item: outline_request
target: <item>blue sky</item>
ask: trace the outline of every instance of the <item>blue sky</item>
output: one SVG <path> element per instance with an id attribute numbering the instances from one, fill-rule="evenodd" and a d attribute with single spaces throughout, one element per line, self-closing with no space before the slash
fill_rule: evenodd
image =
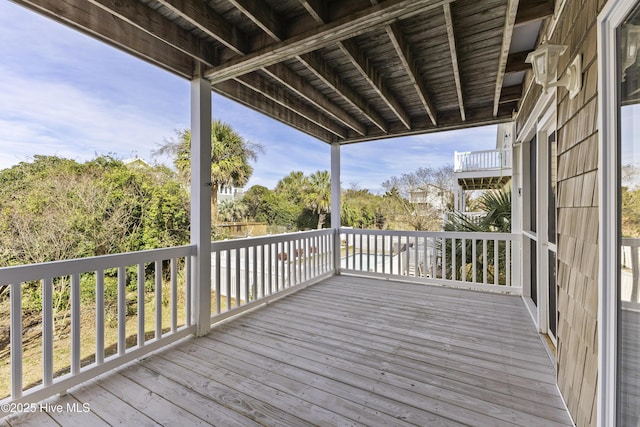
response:
<path id="1" fill-rule="evenodd" d="M 152 152 L 166 139 L 175 135 L 175 130 L 189 127 L 189 82 L 98 41 L 7 1 L 0 1 L 0 168 L 6 168 L 23 161 L 28 161 L 36 154 L 56 155 L 83 161 L 105 153 L 124 159 L 138 156 L 150 162 L 167 160 L 152 157 Z M 453 152 L 489 149 L 495 147 L 496 127 L 488 127 L 356 144 L 342 147 L 341 181 L 344 187 L 356 186 L 378 191 L 384 179 L 427 166 L 436 167 L 453 163 Z M 294 169 L 307 173 L 330 168 L 330 150 L 328 145 L 233 102 L 213 94 L 213 116 L 229 123 L 243 136 L 262 145 L 265 150 L 254 165 L 255 171 L 249 185 L 260 184 L 271 188 L 284 176 Z"/>

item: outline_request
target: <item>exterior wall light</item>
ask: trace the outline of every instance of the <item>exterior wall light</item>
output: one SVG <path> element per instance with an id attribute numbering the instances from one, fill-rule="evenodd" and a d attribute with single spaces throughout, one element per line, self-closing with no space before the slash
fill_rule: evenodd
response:
<path id="1" fill-rule="evenodd" d="M 622 28 L 621 37 L 622 62 L 623 80 L 626 76 L 626 70 L 636 62 L 638 50 L 640 43 L 640 25 L 626 25 Z"/>
<path id="2" fill-rule="evenodd" d="M 568 46 L 560 45 L 552 45 L 543 40 L 542 44 L 534 51 L 528 54 L 525 62 L 532 64 L 535 79 L 536 83 L 541 84 L 546 94 L 548 88 L 561 86 L 568 88 L 570 98 L 573 99 L 580 92 L 582 85 L 582 72 L 581 68 L 582 64 L 582 56 L 578 55 L 570 64 L 565 74 L 561 79 L 557 80 L 557 70 L 559 58 L 566 50 Z"/>

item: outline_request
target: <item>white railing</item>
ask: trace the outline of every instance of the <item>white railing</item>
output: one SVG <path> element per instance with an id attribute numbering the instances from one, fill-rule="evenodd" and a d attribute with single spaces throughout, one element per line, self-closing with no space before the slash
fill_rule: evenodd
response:
<path id="1" fill-rule="evenodd" d="M 506 150 L 489 150 L 469 152 L 455 152 L 454 159 L 454 172 L 463 172 L 489 170 L 512 169 L 512 153 L 510 149 Z"/>
<path id="2" fill-rule="evenodd" d="M 36 402 L 86 381 L 190 334 L 193 330 L 191 319 L 191 287 L 190 274 L 195 254 L 195 245 L 37 264 L 0 268 L 0 285 L 10 287 L 10 396 L 1 402 Z M 40 374 L 37 379 L 25 378 L 30 384 L 24 384 L 23 325 L 23 296 L 28 291 L 41 296 L 41 310 L 30 309 L 32 316 L 35 311 L 42 317 L 36 322 L 42 330 L 42 351 L 38 361 Z M 58 326 L 70 328 L 70 341 L 61 347 Z M 108 323 L 114 325 L 113 339 L 105 338 L 105 331 L 110 330 Z M 81 307 L 89 305 L 96 315 L 87 317 L 87 311 L 82 312 Z M 82 346 L 87 336 L 94 344 L 87 348 Z M 138 318 L 133 319 L 132 310 Z M 183 316 L 178 317 L 179 309 Z"/>
<path id="3" fill-rule="evenodd" d="M 226 316 L 265 302 L 271 298 L 283 296 L 289 290 L 297 285 L 311 283 L 334 273 L 334 229 L 319 230 L 260 237 L 212 242 L 212 280 L 214 285 L 215 303 L 212 309 L 212 320 L 217 321 Z"/>
<path id="4" fill-rule="evenodd" d="M 346 229 L 340 228 L 342 249 L 341 272 L 371 276 L 447 285 L 475 289 L 517 294 L 521 294 L 521 285 L 513 274 L 513 256 L 520 248 L 520 238 L 517 234 L 500 233 L 432 232 Z"/>

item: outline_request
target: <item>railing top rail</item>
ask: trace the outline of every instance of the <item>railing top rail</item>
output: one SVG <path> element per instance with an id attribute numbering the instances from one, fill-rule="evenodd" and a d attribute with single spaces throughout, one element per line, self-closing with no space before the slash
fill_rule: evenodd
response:
<path id="1" fill-rule="evenodd" d="M 635 238 L 623 237 L 621 242 L 622 246 L 639 247 L 640 247 L 640 238 Z"/>
<path id="2" fill-rule="evenodd" d="M 0 284 L 9 284 L 26 282 L 74 274 L 79 274 L 116 267 L 120 267 L 180 257 L 196 255 L 196 245 L 185 245 L 176 247 L 156 249 L 142 251 L 73 259 L 0 268 Z"/>
<path id="3" fill-rule="evenodd" d="M 463 232 L 419 231 L 397 230 L 382 230 L 362 229 L 340 228 L 339 232 L 342 234 L 344 233 L 384 236 L 413 236 L 420 237 L 443 238 L 454 238 L 461 239 L 463 238 L 481 240 L 511 240 L 515 241 L 520 240 L 520 235 L 515 233 L 481 232 Z"/>
<path id="4" fill-rule="evenodd" d="M 512 150 L 508 149 L 492 149 L 488 150 L 484 150 L 472 151 L 460 152 L 456 151 L 455 154 L 457 156 L 467 156 L 476 154 L 493 153 L 498 153 L 509 152 Z"/>
<path id="5" fill-rule="evenodd" d="M 309 237 L 315 236 L 330 235 L 334 233 L 334 229 L 322 229 L 320 230 L 314 230 L 279 234 L 275 235 L 242 238 L 229 240 L 217 241 L 212 242 L 212 251 L 235 249 L 245 247 L 255 246 L 264 244 L 284 242 L 296 239 L 303 239 Z"/>

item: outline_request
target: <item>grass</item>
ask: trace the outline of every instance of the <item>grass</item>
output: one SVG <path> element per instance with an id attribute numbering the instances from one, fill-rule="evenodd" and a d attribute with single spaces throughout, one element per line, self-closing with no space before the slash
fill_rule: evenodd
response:
<path id="1" fill-rule="evenodd" d="M 42 382 L 42 322 L 41 313 L 24 313 L 23 318 L 23 382 L 25 390 Z M 54 378 L 70 372 L 71 348 L 70 312 L 65 312 L 54 315 L 54 327 L 53 360 Z M 0 303 L 0 400 L 10 395 L 10 377 L 11 373 L 10 360 L 10 305 L 8 299 Z M 81 303 L 81 366 L 86 366 L 95 362 L 96 342 L 96 308 L 94 303 Z M 117 322 L 117 311 L 115 307 L 106 305 L 105 316 L 104 350 L 105 358 L 117 352 L 118 333 Z M 138 318 L 136 296 L 134 291 L 127 296 L 126 339 L 126 348 L 137 346 Z M 145 341 L 155 337 L 155 292 L 145 292 Z M 170 330 L 171 322 L 170 287 L 167 283 L 163 287 L 162 324 L 163 334 Z M 178 294 L 177 315 L 178 327 L 185 325 L 185 307 L 184 284 L 178 286 Z M 227 301 L 225 296 L 221 296 L 221 309 L 226 311 Z M 212 307 L 215 307 L 215 293 L 212 291 Z M 231 298 L 231 307 L 235 306 L 235 300 Z"/>

